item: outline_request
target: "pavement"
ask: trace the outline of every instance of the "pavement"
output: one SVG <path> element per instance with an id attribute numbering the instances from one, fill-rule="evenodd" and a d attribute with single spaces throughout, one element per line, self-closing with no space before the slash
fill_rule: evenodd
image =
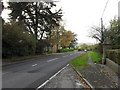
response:
<path id="1" fill-rule="evenodd" d="M 63 70 L 56 76 L 43 86 L 42 88 L 73 88 L 86 89 L 87 87 L 84 83 L 84 82 L 79 79 L 80 77 L 78 75 L 70 65 L 67 65 L 69 66 L 65 66 L 67 67 Z"/>
<path id="2" fill-rule="evenodd" d="M 47 56 L 39 58 L 25 60 L 25 61 L 20 62 L 1 67 L 0 68 L 2 68 L 2 87 L 5 88 L 35 88 L 35 89 L 45 82 L 48 79 L 52 76 L 62 68 L 65 66 L 75 58 L 84 53 L 85 52 L 75 52 L 73 53 L 67 53 L 55 55 Z"/>
<path id="3" fill-rule="evenodd" d="M 81 80 L 77 73 L 75 71 L 70 65 L 68 66 L 56 76 L 48 82 L 42 87 L 40 87 L 44 89 L 47 88 L 64 88 L 77 89 L 81 90 L 82 89 L 86 89 L 84 90 L 88 89 L 88 88 L 84 82 L 83 79 L 82 81 L 83 78 L 86 79 L 90 86 L 91 85 L 93 88 L 93 90 L 99 89 L 102 90 L 108 89 L 109 90 L 119 90 L 119 83 L 120 79 L 119 76 L 108 67 L 105 65 L 93 63 L 93 60 L 91 58 L 90 53 L 88 53 L 88 62 L 89 66 L 88 67 L 84 69 L 79 71 L 80 75 L 81 76 L 82 76 L 82 78 Z"/>
<path id="4" fill-rule="evenodd" d="M 86 79 L 94 88 L 99 89 L 97 88 L 105 89 L 106 88 L 110 90 L 113 89 L 117 90 L 119 87 L 120 89 L 119 85 L 120 77 L 108 67 L 106 65 L 98 64 L 93 63 L 93 60 L 91 58 L 90 53 L 88 53 L 88 60 L 89 66 L 86 68 L 80 71 L 79 71 L 82 75 L 82 77 L 83 75 L 85 79 L 86 77 Z"/>

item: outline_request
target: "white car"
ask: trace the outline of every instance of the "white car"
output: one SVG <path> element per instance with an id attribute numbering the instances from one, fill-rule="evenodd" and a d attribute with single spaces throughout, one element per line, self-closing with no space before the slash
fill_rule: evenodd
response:
<path id="1" fill-rule="evenodd" d="M 84 50 L 84 52 L 87 52 L 87 50 Z"/>

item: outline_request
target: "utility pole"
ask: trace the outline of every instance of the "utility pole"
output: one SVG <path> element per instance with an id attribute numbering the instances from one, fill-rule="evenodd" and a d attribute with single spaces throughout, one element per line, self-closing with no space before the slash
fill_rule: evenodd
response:
<path id="1" fill-rule="evenodd" d="M 105 7 L 102 14 L 101 21 L 101 30 L 103 35 L 102 39 L 103 37 L 103 43 L 102 41 L 103 49 L 103 55 L 102 64 L 106 64 L 106 47 L 107 43 L 106 45 L 106 39 L 104 34 L 105 34 L 103 25 L 103 21 L 102 17 L 103 17 L 105 11 L 108 4 L 109 0 L 107 0 Z"/>
<path id="2" fill-rule="evenodd" d="M 106 45 L 105 36 L 103 36 L 103 43 L 102 42 L 103 48 L 103 53 L 102 64 L 106 64 Z M 102 17 L 101 20 L 101 30 L 103 33 L 103 35 L 104 35 L 103 21 Z"/>

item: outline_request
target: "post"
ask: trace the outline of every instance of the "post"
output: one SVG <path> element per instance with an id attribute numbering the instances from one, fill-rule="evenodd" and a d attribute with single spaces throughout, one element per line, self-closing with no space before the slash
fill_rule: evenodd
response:
<path id="1" fill-rule="evenodd" d="M 103 55 L 102 64 L 106 64 L 106 46 L 107 45 L 103 44 Z"/>
<path id="2" fill-rule="evenodd" d="M 102 46 L 103 44 L 103 53 L 102 64 L 106 64 L 106 46 L 105 37 L 102 38 L 104 38 L 103 41 Z M 101 17 L 101 29 L 103 33 L 103 19 Z"/>

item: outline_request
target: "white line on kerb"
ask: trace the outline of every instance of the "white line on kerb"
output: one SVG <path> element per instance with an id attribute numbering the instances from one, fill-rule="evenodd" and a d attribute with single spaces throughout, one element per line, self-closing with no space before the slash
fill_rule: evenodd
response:
<path id="1" fill-rule="evenodd" d="M 33 67 L 37 65 L 38 64 L 34 64 L 32 65 Z"/>
<path id="2" fill-rule="evenodd" d="M 59 58 L 55 58 L 53 59 L 46 61 L 49 62 L 50 62 L 58 59 Z"/>
<path id="3" fill-rule="evenodd" d="M 66 68 L 69 64 L 68 64 L 60 70 L 47 80 L 36 89 L 37 90 L 40 88 L 41 88 L 46 84 L 57 75 Z"/>

